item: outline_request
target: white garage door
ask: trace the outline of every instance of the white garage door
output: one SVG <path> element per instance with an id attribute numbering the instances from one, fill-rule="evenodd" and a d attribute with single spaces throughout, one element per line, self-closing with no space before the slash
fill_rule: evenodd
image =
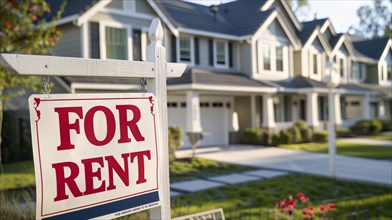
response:
<path id="1" fill-rule="evenodd" d="M 229 137 L 229 123 L 231 112 L 232 106 L 230 98 L 224 97 L 201 97 L 200 100 L 201 125 L 204 133 L 204 137 L 200 145 L 201 146 L 227 145 Z M 183 137 L 184 147 L 190 147 L 190 144 L 186 135 L 186 106 L 184 97 L 168 97 L 168 106 L 169 126 L 174 125 L 178 125 L 182 127 L 184 133 Z"/>

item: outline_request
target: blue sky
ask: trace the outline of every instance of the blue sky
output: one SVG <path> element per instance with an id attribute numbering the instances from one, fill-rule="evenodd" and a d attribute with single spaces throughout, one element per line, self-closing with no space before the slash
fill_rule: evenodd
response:
<path id="1" fill-rule="evenodd" d="M 309 4 L 310 6 L 306 18 L 299 20 L 312 20 L 316 13 L 317 18 L 322 18 L 329 17 L 334 27 L 337 32 L 346 32 L 351 25 L 355 25 L 359 23 L 359 20 L 356 12 L 359 7 L 363 5 L 372 5 L 372 0 L 309 0 Z M 193 2 L 206 5 L 217 4 L 224 3 L 233 0 L 186 0 Z M 389 4 L 388 0 L 383 0 L 385 4 Z"/>

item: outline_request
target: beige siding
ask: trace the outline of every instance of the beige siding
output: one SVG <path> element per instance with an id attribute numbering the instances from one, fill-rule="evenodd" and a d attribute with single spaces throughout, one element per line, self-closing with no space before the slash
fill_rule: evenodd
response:
<path id="1" fill-rule="evenodd" d="M 139 13 L 147 14 L 151 15 L 156 16 L 156 14 L 150 6 L 146 1 L 136 0 L 136 11 Z"/>
<path id="2" fill-rule="evenodd" d="M 301 55 L 301 51 L 299 50 L 300 51 L 295 51 L 294 54 L 294 76 L 299 76 L 302 74 L 301 71 L 302 73 L 301 66 L 302 68 L 301 64 L 302 66 L 301 60 L 302 62 Z"/>
<path id="3" fill-rule="evenodd" d="M 78 27 L 72 24 L 67 24 L 60 27 L 59 28 L 63 35 L 56 47 L 53 48 L 53 54 L 58 56 L 77 57 L 81 57 L 81 29 Z"/>
<path id="4" fill-rule="evenodd" d="M 240 71 L 249 75 L 251 75 L 252 71 L 252 56 L 251 45 L 247 43 L 244 43 L 240 45 L 240 61 L 241 65 L 240 67 Z"/>

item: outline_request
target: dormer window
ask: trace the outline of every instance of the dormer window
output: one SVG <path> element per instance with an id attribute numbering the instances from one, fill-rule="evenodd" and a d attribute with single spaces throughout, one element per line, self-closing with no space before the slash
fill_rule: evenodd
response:
<path id="1" fill-rule="evenodd" d="M 264 70 L 271 70 L 271 54 L 270 45 L 266 44 L 264 44 L 263 47 L 263 66 Z"/>
<path id="2" fill-rule="evenodd" d="M 392 80 L 392 68 L 389 64 L 387 67 L 387 79 L 388 81 Z"/>
<path id="3" fill-rule="evenodd" d="M 344 59 L 342 58 L 340 59 L 339 60 L 339 72 L 341 77 L 344 77 Z"/>
<path id="4" fill-rule="evenodd" d="M 279 71 L 283 71 L 283 47 L 281 46 L 277 46 L 276 49 L 276 70 Z"/>
<path id="5" fill-rule="evenodd" d="M 312 55 L 313 63 L 312 67 L 313 71 L 312 70 L 313 74 L 318 74 L 318 59 L 317 54 L 314 54 Z"/>

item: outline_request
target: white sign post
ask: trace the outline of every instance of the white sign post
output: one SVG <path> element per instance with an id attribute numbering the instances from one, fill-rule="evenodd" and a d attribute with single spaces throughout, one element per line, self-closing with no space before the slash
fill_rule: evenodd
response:
<path id="1" fill-rule="evenodd" d="M 113 218 L 144 210 L 150 210 L 150 219 L 170 219 L 170 193 L 167 132 L 166 77 L 180 77 L 187 66 L 183 64 L 167 63 L 165 59 L 165 50 L 162 44 L 163 30 L 159 19 L 154 19 L 150 27 L 149 34 L 151 42 L 147 49 L 147 62 L 110 60 L 101 60 L 46 56 L 7 54 L 0 54 L 0 63 L 13 72 L 24 75 L 119 77 L 147 78 L 147 93 L 134 94 L 109 94 L 39 95 L 32 95 L 29 101 L 32 129 L 32 136 L 37 185 L 37 218 L 50 219 L 62 219 Z"/>

